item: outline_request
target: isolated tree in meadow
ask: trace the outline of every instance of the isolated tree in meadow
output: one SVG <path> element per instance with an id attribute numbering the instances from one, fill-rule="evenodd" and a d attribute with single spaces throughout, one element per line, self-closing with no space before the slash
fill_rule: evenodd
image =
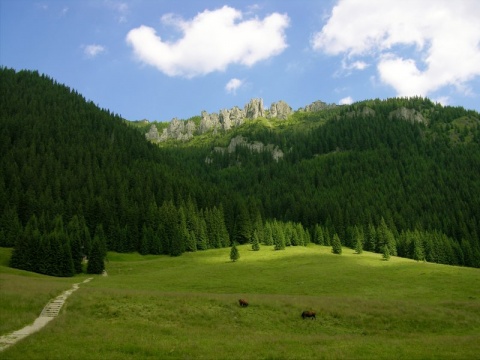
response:
<path id="1" fill-rule="evenodd" d="M 236 242 L 234 241 L 231 248 L 230 254 L 230 258 L 232 261 L 233 262 L 237 261 L 240 257 L 239 251 L 238 250 L 236 246 Z"/>
<path id="2" fill-rule="evenodd" d="M 335 233 L 332 240 L 332 252 L 335 254 L 342 254 L 342 246 L 341 241 L 339 236 Z"/>
<path id="3" fill-rule="evenodd" d="M 384 245 L 383 248 L 382 252 L 382 256 L 385 261 L 388 261 L 390 258 L 390 252 L 389 247 L 388 245 Z"/>

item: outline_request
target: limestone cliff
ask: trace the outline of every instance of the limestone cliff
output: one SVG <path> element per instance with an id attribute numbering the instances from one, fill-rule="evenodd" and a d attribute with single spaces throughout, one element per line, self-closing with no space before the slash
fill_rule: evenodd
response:
<path id="1" fill-rule="evenodd" d="M 201 111 L 201 118 L 198 128 L 193 121 L 181 121 L 176 118 L 172 119 L 167 128 L 163 130 L 162 134 L 159 134 L 155 124 L 151 126 L 149 132 L 145 135 L 147 140 L 154 142 L 162 142 L 171 139 L 183 141 L 188 141 L 195 135 L 204 134 L 210 131 L 217 133 L 219 130 L 225 132 L 243 124 L 246 121 L 256 119 L 260 117 L 271 119 L 286 120 L 293 112 L 292 108 L 283 100 L 272 103 L 268 112 L 264 107 L 263 99 L 259 98 L 253 98 L 242 109 L 236 106 L 230 109 L 222 109 L 217 113 L 209 113 L 205 111 Z M 333 104 L 327 104 L 321 101 L 317 101 L 298 110 L 308 112 L 319 111 L 337 106 Z"/>

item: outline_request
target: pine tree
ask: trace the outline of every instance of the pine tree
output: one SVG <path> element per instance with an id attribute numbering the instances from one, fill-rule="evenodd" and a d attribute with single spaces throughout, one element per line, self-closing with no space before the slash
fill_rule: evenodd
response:
<path id="1" fill-rule="evenodd" d="M 342 254 L 342 246 L 341 241 L 339 236 L 335 233 L 332 240 L 332 252 L 335 254 Z"/>
<path id="2" fill-rule="evenodd" d="M 237 261 L 240 257 L 240 255 L 235 242 L 233 242 L 230 253 L 230 258 L 232 262 L 233 262 Z"/>

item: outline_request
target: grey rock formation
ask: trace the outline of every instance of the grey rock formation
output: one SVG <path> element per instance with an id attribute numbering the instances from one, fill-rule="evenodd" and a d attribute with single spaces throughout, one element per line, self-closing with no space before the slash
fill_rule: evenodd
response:
<path id="1" fill-rule="evenodd" d="M 152 124 L 149 130 L 145 135 L 146 139 L 153 142 L 158 142 L 160 139 L 160 135 L 159 135 L 157 127 L 153 124 Z"/>
<path id="2" fill-rule="evenodd" d="M 220 126 L 220 124 L 219 115 L 215 113 L 209 114 L 205 111 L 202 111 L 201 116 L 202 114 L 202 118 L 199 127 L 199 133 L 201 134 L 205 133 L 213 128 L 214 129 Z"/>
<path id="3" fill-rule="evenodd" d="M 238 126 L 244 123 L 244 120 L 246 116 L 246 113 L 238 107 L 236 106 L 232 108 L 230 112 L 230 119 L 232 126 Z"/>
<path id="4" fill-rule="evenodd" d="M 412 122 L 419 122 L 423 123 L 428 124 L 428 120 L 424 118 L 422 114 L 414 109 L 410 109 L 403 107 L 393 111 L 389 113 L 389 119 L 391 119 L 395 118 L 404 120 Z"/>
<path id="5" fill-rule="evenodd" d="M 194 122 L 190 120 L 186 122 L 175 118 L 170 121 L 168 128 L 164 129 L 162 133 L 159 137 L 157 142 L 162 142 L 170 139 L 174 139 L 184 141 L 186 141 L 192 138 L 194 133 L 196 130 L 196 126 Z"/>
<path id="6" fill-rule="evenodd" d="M 264 145 L 263 143 L 258 141 L 250 142 L 244 137 L 239 135 L 231 139 L 230 143 L 227 148 L 219 147 L 215 147 L 214 150 L 216 152 L 222 152 L 222 153 L 226 151 L 230 153 L 234 152 L 237 146 L 243 146 L 248 148 L 249 150 L 257 152 L 267 151 L 271 153 L 274 160 L 277 161 L 282 158 L 284 155 L 281 149 L 278 148 L 278 146 L 271 144 Z"/>
<path id="7" fill-rule="evenodd" d="M 265 112 L 263 104 L 263 99 L 259 98 L 253 98 L 249 103 L 245 105 L 245 117 L 251 119 L 255 119 L 259 117 L 265 117 Z"/>
<path id="8" fill-rule="evenodd" d="M 292 109 L 285 101 L 281 100 L 279 102 L 275 102 L 271 104 L 270 110 L 269 113 L 268 118 L 277 118 L 283 120 L 287 119 L 289 115 L 293 114 L 292 113 Z"/>
<path id="9" fill-rule="evenodd" d="M 331 108 L 336 107 L 336 105 L 334 104 L 328 104 L 319 100 L 312 103 L 311 104 L 299 109 L 301 111 L 311 112 L 315 112 Z"/>

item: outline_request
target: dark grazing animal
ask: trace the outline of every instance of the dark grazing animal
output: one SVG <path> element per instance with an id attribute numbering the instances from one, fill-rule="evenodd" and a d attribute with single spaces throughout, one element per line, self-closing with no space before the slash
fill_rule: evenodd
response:
<path id="1" fill-rule="evenodd" d="M 247 307 L 249 305 L 247 300 L 243 299 L 239 299 L 239 305 L 242 307 Z"/>
<path id="2" fill-rule="evenodd" d="M 302 315 L 302 319 L 309 318 L 316 319 L 316 312 L 312 311 L 303 311 L 301 317 Z"/>

